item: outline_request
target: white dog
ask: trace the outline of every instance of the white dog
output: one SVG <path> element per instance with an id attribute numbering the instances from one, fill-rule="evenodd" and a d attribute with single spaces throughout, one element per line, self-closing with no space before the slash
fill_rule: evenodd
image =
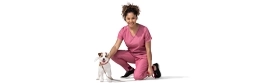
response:
<path id="1" fill-rule="evenodd" d="M 109 59 L 106 57 L 108 56 L 107 52 L 101 52 L 99 53 L 98 54 L 98 58 L 95 60 L 99 60 L 98 75 L 97 80 L 100 80 L 102 83 L 104 80 L 104 74 L 106 76 L 108 81 L 111 81 L 112 79 L 111 73 L 112 75 L 111 70 L 111 66 L 109 62 L 107 64 L 101 65 L 100 64 L 100 63 L 104 63 L 108 61 Z"/>

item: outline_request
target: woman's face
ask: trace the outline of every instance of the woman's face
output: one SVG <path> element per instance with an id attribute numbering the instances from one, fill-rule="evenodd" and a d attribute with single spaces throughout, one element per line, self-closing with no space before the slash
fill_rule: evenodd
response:
<path id="1" fill-rule="evenodd" d="M 136 25 L 137 17 L 134 13 L 130 12 L 131 13 L 127 13 L 127 15 L 125 19 L 129 27 L 134 27 Z"/>

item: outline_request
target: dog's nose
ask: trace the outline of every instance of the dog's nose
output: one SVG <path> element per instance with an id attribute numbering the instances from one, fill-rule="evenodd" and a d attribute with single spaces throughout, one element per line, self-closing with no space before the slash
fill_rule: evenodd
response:
<path id="1" fill-rule="evenodd" d="M 102 59 L 105 60 L 105 58 Z"/>

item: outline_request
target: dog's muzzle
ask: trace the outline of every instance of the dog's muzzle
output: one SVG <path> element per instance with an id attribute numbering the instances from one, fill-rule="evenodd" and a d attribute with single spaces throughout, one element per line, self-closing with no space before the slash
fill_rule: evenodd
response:
<path id="1" fill-rule="evenodd" d="M 102 61 L 105 62 L 106 61 L 104 57 Z"/>

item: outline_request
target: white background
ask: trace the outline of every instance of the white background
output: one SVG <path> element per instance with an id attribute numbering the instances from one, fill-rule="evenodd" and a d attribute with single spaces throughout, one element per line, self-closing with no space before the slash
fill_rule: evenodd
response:
<path id="1" fill-rule="evenodd" d="M 115 42 L 119 30 L 126 25 L 121 16 L 121 6 L 129 2 L 139 5 L 141 9 L 141 13 L 138 22 L 148 27 L 153 37 L 152 43 L 153 57 L 153 62 L 159 62 L 162 74 L 162 79 L 138 82 L 161 82 L 165 81 L 173 83 L 232 83 L 236 82 L 241 83 L 254 83 L 255 73 L 254 69 L 255 41 L 255 11 L 255 3 L 250 0 L 172 0 L 158 1 L 116 0 L 91 0 L 89 1 L 81 0 L 2 0 L 0 2 L 0 83 L 87 83 L 91 81 L 96 82 L 97 68 L 97 63 L 92 61 L 97 57 L 97 52 L 104 51 L 108 52 Z M 111 62 L 113 74 L 113 78 L 118 78 L 125 73 L 123 69 L 115 63 Z M 120 49 L 126 49 L 124 42 Z"/>

